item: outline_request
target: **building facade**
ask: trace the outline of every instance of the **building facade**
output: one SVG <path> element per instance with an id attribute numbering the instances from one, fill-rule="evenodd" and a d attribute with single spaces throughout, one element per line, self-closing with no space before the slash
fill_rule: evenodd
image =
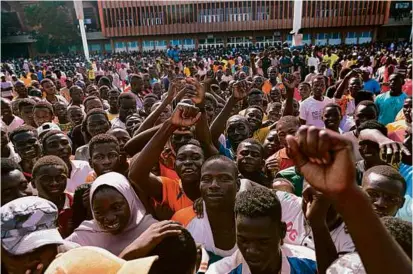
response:
<path id="1" fill-rule="evenodd" d="M 203 1 L 199 0 L 191 1 L 108 1 L 98 0 L 98 6 L 102 35 L 110 39 L 112 49 L 117 52 L 123 51 L 163 49 L 170 45 L 177 45 L 183 48 L 200 48 L 226 46 L 233 47 L 239 45 L 245 46 L 254 44 L 260 46 L 286 41 L 291 41 L 293 37 L 289 34 L 293 25 L 293 19 L 294 1 Z M 388 22 L 391 1 L 374 1 L 303 1 L 301 31 L 303 35 L 303 43 L 320 45 L 345 43 L 352 44 L 370 42 L 377 37 L 378 28 Z"/>

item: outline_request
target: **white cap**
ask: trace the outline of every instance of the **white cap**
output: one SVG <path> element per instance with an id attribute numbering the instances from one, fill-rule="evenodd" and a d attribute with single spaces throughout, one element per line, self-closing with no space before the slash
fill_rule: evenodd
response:
<path id="1" fill-rule="evenodd" d="M 41 125 L 41 126 L 37 128 L 37 132 L 39 137 L 47 132 L 51 130 L 61 130 L 59 126 L 54 123 L 50 122 L 48 122 Z"/>

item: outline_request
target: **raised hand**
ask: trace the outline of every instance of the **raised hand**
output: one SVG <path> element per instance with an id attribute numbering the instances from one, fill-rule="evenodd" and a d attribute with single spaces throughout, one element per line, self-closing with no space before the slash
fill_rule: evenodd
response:
<path id="1" fill-rule="evenodd" d="M 168 93 L 168 98 L 173 99 L 178 93 L 179 92 L 185 87 L 185 80 L 181 78 L 176 78 L 172 80 L 169 86 Z"/>
<path id="2" fill-rule="evenodd" d="M 233 92 L 232 96 L 238 101 L 240 101 L 244 99 L 248 94 L 249 89 L 247 81 L 243 80 L 239 81 L 237 81 L 233 86 Z"/>
<path id="3" fill-rule="evenodd" d="M 357 187 L 355 180 L 356 175 L 353 158 L 353 149 L 351 141 L 340 135 L 330 130 L 320 129 L 315 127 L 301 126 L 296 136 L 287 135 L 287 153 L 293 160 L 296 167 L 305 178 L 307 182 L 311 184 L 315 189 L 331 197 L 335 197 L 340 194 L 350 189 Z"/>
<path id="4" fill-rule="evenodd" d="M 187 103 L 181 102 L 176 106 L 176 107 L 170 119 L 171 123 L 179 127 L 188 127 L 194 125 L 199 119 L 201 115 L 198 108 L 194 106 Z"/>
<path id="5" fill-rule="evenodd" d="M 191 98 L 195 105 L 199 105 L 204 103 L 205 95 L 205 88 L 194 78 L 187 78 L 186 81 L 186 83 L 196 88 L 195 89 L 193 96 Z"/>
<path id="6" fill-rule="evenodd" d="M 298 86 L 299 82 L 298 77 L 297 77 L 293 74 L 283 74 L 282 77 L 282 82 L 284 86 L 287 90 L 288 91 L 294 90 L 294 88 Z"/>

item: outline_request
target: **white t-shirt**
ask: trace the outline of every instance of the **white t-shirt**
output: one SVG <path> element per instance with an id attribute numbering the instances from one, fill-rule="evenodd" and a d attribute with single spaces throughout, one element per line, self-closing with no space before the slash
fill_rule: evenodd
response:
<path id="1" fill-rule="evenodd" d="M 2 120 L 1 119 L 2 127 L 8 128 L 7 129 L 9 133 L 18 127 L 24 124 L 24 120 L 17 116 L 14 116 L 14 118 L 10 124 L 8 125 Z"/>
<path id="2" fill-rule="evenodd" d="M 66 192 L 73 193 L 78 186 L 84 184 L 88 175 L 93 169 L 92 169 L 87 161 L 75 160 L 71 160 L 72 170 L 70 176 L 70 178 L 67 178 Z"/>
<path id="3" fill-rule="evenodd" d="M 315 126 L 319 128 L 323 128 L 324 127 L 324 123 L 322 119 L 323 110 L 326 105 L 335 101 L 325 96 L 324 95 L 323 101 L 320 101 L 316 100 L 311 96 L 300 103 L 300 108 L 299 110 L 300 114 L 300 118 L 306 121 L 306 125 L 311 125 Z"/>
<path id="4" fill-rule="evenodd" d="M 311 227 L 307 223 L 304 212 L 302 210 L 302 198 L 286 192 L 278 191 L 276 193 L 280 201 L 282 208 L 282 221 L 286 223 L 287 227 L 287 232 L 284 239 L 284 243 L 304 246 L 314 250 L 315 248 Z M 347 253 L 355 251 L 355 247 L 351 237 L 347 232 L 344 222 L 338 227 L 330 232 L 331 237 L 338 253 Z"/>
<path id="5" fill-rule="evenodd" d="M 308 67 L 312 66 L 316 67 L 315 68 L 316 73 L 318 70 L 318 68 L 320 61 L 318 58 L 314 57 L 309 57 L 308 60 Z"/>

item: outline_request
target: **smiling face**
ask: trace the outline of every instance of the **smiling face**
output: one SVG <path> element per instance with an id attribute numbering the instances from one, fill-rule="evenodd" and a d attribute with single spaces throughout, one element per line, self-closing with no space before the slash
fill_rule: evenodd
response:
<path id="1" fill-rule="evenodd" d="M 42 108 L 36 107 L 38 108 L 34 108 L 33 114 L 34 118 L 34 121 L 37 127 L 38 127 L 47 122 L 52 122 L 54 117 L 49 109 L 44 107 L 45 108 L 41 107 Z"/>
<path id="2" fill-rule="evenodd" d="M 100 228 L 106 232 L 116 235 L 122 232 L 127 226 L 131 216 L 131 212 L 130 207 L 126 199 L 120 192 L 113 188 L 108 186 L 102 186 L 97 188 L 93 196 L 92 201 L 92 209 L 94 217 Z"/>
<path id="3" fill-rule="evenodd" d="M 41 150 L 39 141 L 34 133 L 30 131 L 25 131 L 14 135 L 11 141 L 12 141 L 15 150 L 23 160 L 30 161 L 40 156 Z"/>
<path id="4" fill-rule="evenodd" d="M 34 106 L 32 105 L 28 105 L 26 106 L 22 106 L 20 109 L 20 114 L 19 116 L 24 120 L 25 124 L 33 126 L 35 126 L 34 119 L 33 110 Z"/>
<path id="5" fill-rule="evenodd" d="M 219 159 L 207 162 L 202 166 L 201 173 L 200 190 L 202 199 L 203 199 L 207 208 L 216 208 L 214 209 L 223 208 L 233 208 L 235 202 L 235 198 L 237 190 L 237 180 L 238 173 L 236 167 L 231 166 L 230 164 Z"/>
<path id="6" fill-rule="evenodd" d="M 280 259 L 279 247 L 285 234 L 285 226 L 280 223 L 273 220 L 269 216 L 252 218 L 238 214 L 236 217 L 236 225 L 237 245 L 246 262 L 252 273 L 273 273 L 272 265 Z"/>
<path id="7" fill-rule="evenodd" d="M 276 87 L 272 87 L 270 91 L 270 98 L 272 102 L 281 102 L 282 96 L 281 97 L 281 92 L 279 88 L 275 86 Z"/>
<path id="8" fill-rule="evenodd" d="M 298 88 L 300 96 L 301 96 L 302 100 L 304 100 L 309 97 L 311 93 L 311 89 L 309 85 L 307 84 L 302 83 L 300 84 L 299 84 Z"/>
<path id="9" fill-rule="evenodd" d="M 68 109 L 69 119 L 74 126 L 76 125 L 80 125 L 82 123 L 84 116 L 84 115 L 83 111 L 79 108 Z"/>
<path id="10" fill-rule="evenodd" d="M 248 108 L 245 113 L 245 117 L 246 116 L 250 127 L 253 132 L 254 132 L 260 128 L 262 123 L 263 115 L 262 111 L 256 108 Z"/>
<path id="11" fill-rule="evenodd" d="M 324 109 L 322 118 L 324 122 L 326 128 L 334 131 L 338 131 L 338 130 L 342 116 L 341 118 L 341 112 L 339 108 L 335 107 L 328 107 Z"/>
<path id="12" fill-rule="evenodd" d="M 55 201 L 59 199 L 66 189 L 67 179 L 68 174 L 63 166 L 53 165 L 49 165 L 47 166 L 43 166 L 38 169 L 34 175 L 33 173 L 33 179 L 35 186 L 38 191 L 40 197 L 48 200 Z"/>
<path id="13" fill-rule="evenodd" d="M 326 87 L 325 80 L 323 76 L 317 76 L 317 77 L 313 79 L 312 86 L 312 92 L 314 97 L 316 98 L 320 98 L 324 93 L 326 89 Z"/>
<path id="14" fill-rule="evenodd" d="M 69 139 L 66 134 L 60 133 L 49 137 L 44 144 L 44 148 L 43 148 L 46 155 L 53 155 L 59 157 L 65 161 L 66 162 L 68 162 L 70 158 L 71 154 L 71 148 Z"/>
<path id="15" fill-rule="evenodd" d="M 263 145 L 264 150 L 264 154 L 268 157 L 277 152 L 281 147 L 281 145 L 278 138 L 277 132 L 276 130 L 272 130 L 268 133 Z"/>
<path id="16" fill-rule="evenodd" d="M 226 131 L 229 142 L 230 142 L 233 149 L 236 150 L 239 143 L 246 139 L 250 137 L 252 131 L 251 130 L 248 121 L 244 118 L 243 120 L 241 117 L 235 116 L 233 117 L 232 117 L 228 120 L 227 125 Z"/>
<path id="17" fill-rule="evenodd" d="M 202 164 L 204 163 L 204 155 L 202 150 L 200 147 L 190 144 L 181 147 L 178 151 L 176 158 L 175 165 L 175 169 L 178 175 L 182 181 L 189 182 L 199 182 L 201 171 Z"/>

